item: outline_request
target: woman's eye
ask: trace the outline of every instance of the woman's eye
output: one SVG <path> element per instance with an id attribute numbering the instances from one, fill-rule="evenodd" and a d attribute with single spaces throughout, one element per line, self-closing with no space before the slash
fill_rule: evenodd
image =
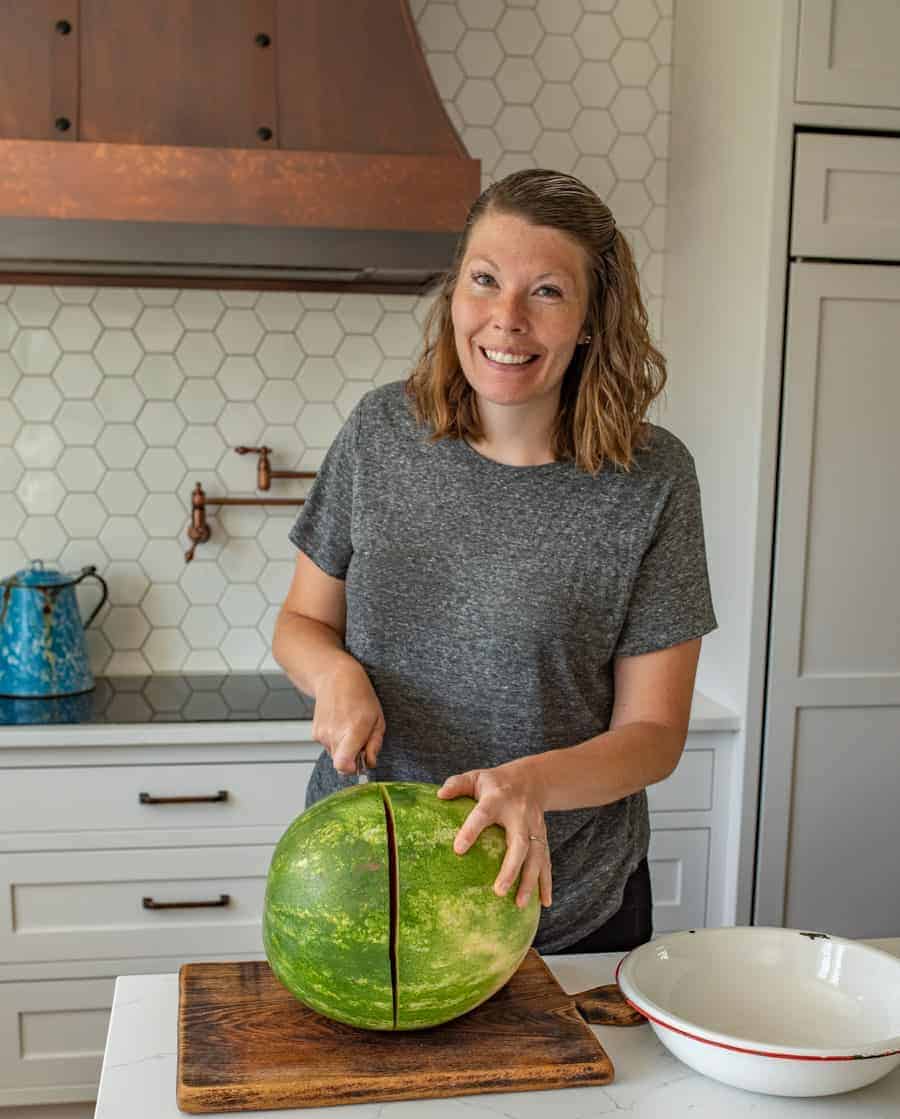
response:
<path id="1" fill-rule="evenodd" d="M 543 296 L 556 297 L 560 297 L 562 294 L 558 288 L 550 285 L 542 285 L 537 289 L 537 293 Z"/>
<path id="2" fill-rule="evenodd" d="M 482 272 L 477 272 L 472 274 L 472 279 L 477 286 L 487 287 L 494 283 L 494 279 L 490 274 Z"/>

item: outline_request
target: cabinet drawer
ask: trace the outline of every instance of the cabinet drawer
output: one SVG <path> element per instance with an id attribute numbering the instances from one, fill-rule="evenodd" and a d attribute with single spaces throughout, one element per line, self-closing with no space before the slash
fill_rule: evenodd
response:
<path id="1" fill-rule="evenodd" d="M 120 829 L 180 829 L 257 826 L 284 827 L 303 810 L 306 786 L 312 769 L 312 762 L 272 762 L 257 764 L 199 764 L 16 769 L 2 771 L 0 789 L 0 831 L 22 833 Z M 209 798 L 170 803 L 166 798 Z"/>
<path id="2" fill-rule="evenodd" d="M 7 963 L 163 956 L 195 957 L 203 954 L 253 953 L 262 951 L 260 924 L 271 846 L 255 846 L 12 853 L 0 856 L 0 959 Z"/>
<path id="3" fill-rule="evenodd" d="M 95 1098 L 106 1038 L 115 980 L 114 976 L 95 978 L 33 982 L 0 982 L 0 1104 L 28 1104 L 56 1100 L 75 1101 Z"/>
<path id="4" fill-rule="evenodd" d="M 706 922 L 709 855 L 709 829 L 678 829 L 654 828 L 651 834 L 648 858 L 651 876 L 653 899 L 653 920 L 655 932 L 666 932 L 705 926 Z"/>
<path id="5" fill-rule="evenodd" d="M 881 261 L 900 261 L 900 138 L 806 133 L 798 135 L 796 143 L 791 252 L 793 256 Z"/>
<path id="6" fill-rule="evenodd" d="M 649 787 L 647 791 L 650 812 L 681 811 L 707 811 L 712 808 L 714 761 L 714 751 L 710 748 L 685 750 L 674 772 L 666 779 Z"/>

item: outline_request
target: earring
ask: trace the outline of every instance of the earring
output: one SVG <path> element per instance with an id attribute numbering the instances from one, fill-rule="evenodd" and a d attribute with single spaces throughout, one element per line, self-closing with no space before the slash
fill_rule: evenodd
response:
<path id="1" fill-rule="evenodd" d="M 588 344 L 591 340 L 591 334 L 587 334 L 580 340 L 580 344 Z"/>

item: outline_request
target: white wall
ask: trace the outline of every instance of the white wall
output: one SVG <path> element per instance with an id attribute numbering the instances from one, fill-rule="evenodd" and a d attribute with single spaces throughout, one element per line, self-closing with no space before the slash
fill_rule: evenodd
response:
<path id="1" fill-rule="evenodd" d="M 720 0 L 678 0 L 673 51 L 673 96 L 676 109 L 671 124 L 666 320 L 666 341 L 672 387 L 665 419 L 693 450 L 701 480 L 708 549 L 720 630 L 706 640 L 700 674 L 702 688 L 712 697 L 740 711 L 746 710 L 750 619 L 753 599 L 756 517 L 759 501 L 765 341 L 773 174 L 772 161 L 777 114 L 779 2 L 760 0 L 752 5 L 725 3 Z"/>
<path id="2" fill-rule="evenodd" d="M 749 920 L 749 890 L 755 810 L 752 796 L 744 796 L 757 781 L 763 651 L 759 646 L 759 611 L 767 601 L 773 472 L 771 439 L 764 421 L 771 384 L 767 376 L 773 193 L 780 96 L 782 4 L 779 0 L 677 0 L 674 32 L 666 277 L 666 345 L 672 386 L 663 419 L 694 452 L 701 484 L 710 569 L 719 630 L 705 640 L 697 682 L 702 691 L 741 714 L 743 729 L 738 742 L 742 780 L 734 787 L 732 826 L 743 828 L 742 870 L 727 877 L 743 898 L 736 915 L 741 923 Z"/>

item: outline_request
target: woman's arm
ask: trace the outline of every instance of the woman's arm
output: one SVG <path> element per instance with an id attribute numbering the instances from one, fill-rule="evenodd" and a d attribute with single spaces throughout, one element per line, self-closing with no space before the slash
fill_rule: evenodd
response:
<path id="1" fill-rule="evenodd" d="M 551 869 L 545 846 L 530 837 L 545 837 L 544 812 L 606 805 L 667 777 L 676 767 L 685 742 L 701 640 L 697 639 L 646 654 L 617 658 L 614 665 L 615 699 L 610 729 L 579 744 L 526 757 L 489 769 L 474 770 L 448 778 L 440 792 L 441 797 L 470 796 L 479 801 L 457 833 L 453 849 L 461 855 L 473 844 L 483 829 L 493 823 L 500 823 L 507 833 L 507 853 L 495 884 L 495 892 L 505 894 L 522 871 L 516 903 L 524 906 L 537 885 L 544 905 L 551 904 Z"/>
<path id="2" fill-rule="evenodd" d="M 349 774 L 355 772 L 357 755 L 364 750 L 366 765 L 373 769 L 382 743 L 385 726 L 383 712 L 364 668 L 345 649 L 346 598 L 343 580 L 327 575 L 302 551 L 298 553 L 293 579 L 277 620 L 273 638 L 273 655 L 297 688 L 315 699 L 313 735 L 327 750 L 338 772 Z"/>
<path id="3" fill-rule="evenodd" d="M 531 768 L 539 788 L 544 812 L 609 804 L 668 777 L 680 759 L 686 738 L 700 646 L 700 638 L 668 648 L 640 655 L 617 658 L 614 664 L 615 701 L 609 730 L 577 745 L 521 760 Z"/>

